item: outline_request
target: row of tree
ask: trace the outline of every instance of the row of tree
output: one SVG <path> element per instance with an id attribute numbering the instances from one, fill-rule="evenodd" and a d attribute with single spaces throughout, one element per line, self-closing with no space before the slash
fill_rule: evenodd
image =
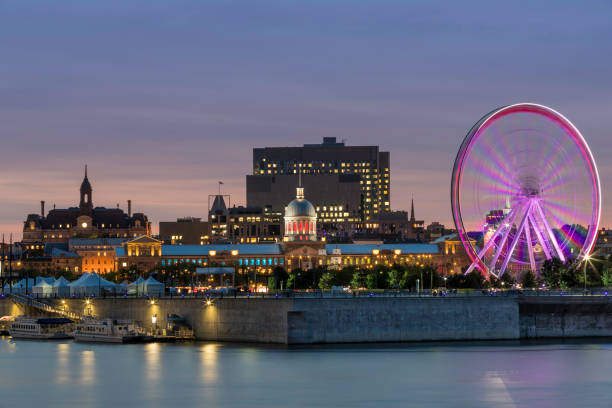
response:
<path id="1" fill-rule="evenodd" d="M 372 268 L 362 268 L 351 266 L 333 270 L 326 267 L 318 267 L 308 270 L 294 270 L 289 273 L 281 267 L 275 267 L 270 275 L 258 274 L 252 269 L 238 268 L 232 283 L 238 287 L 245 287 L 257 283 L 267 284 L 271 290 L 288 289 L 304 290 L 309 289 L 329 290 L 333 286 L 373 289 L 382 289 L 423 290 L 443 287 L 480 289 L 497 288 L 509 288 L 519 282 L 523 288 L 545 287 L 562 289 L 584 287 L 608 287 L 612 281 L 612 258 L 608 256 L 595 256 L 586 261 L 580 262 L 573 260 L 562 262 L 556 258 L 544 262 L 539 275 L 531 271 L 524 272 L 517 276 L 509 273 L 504 274 L 500 279 L 491 276 L 487 279 L 476 271 L 466 274 L 461 273 L 443 276 L 436 272 L 433 266 L 399 265 L 378 265 Z M 164 266 L 159 266 L 151 271 L 158 279 L 170 286 L 187 286 L 203 284 L 195 274 L 196 264 L 190 263 L 180 263 Z M 144 274 L 134 266 L 119 271 L 105 274 L 105 279 L 119 283 L 125 280 L 133 281 Z M 48 274 L 56 277 L 63 276 L 69 280 L 78 278 L 72 272 L 59 270 Z M 34 277 L 33 271 L 21 271 L 21 277 Z"/>

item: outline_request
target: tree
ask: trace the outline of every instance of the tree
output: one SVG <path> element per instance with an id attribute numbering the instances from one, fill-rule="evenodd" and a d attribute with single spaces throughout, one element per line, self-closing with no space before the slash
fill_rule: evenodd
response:
<path id="1" fill-rule="evenodd" d="M 465 288 L 481 289 L 483 286 L 483 280 L 484 280 L 481 274 L 478 270 L 474 270 L 469 273 L 470 274 L 464 275 L 464 280 L 463 284 Z"/>
<path id="2" fill-rule="evenodd" d="M 522 276 L 521 281 L 524 289 L 525 288 L 533 288 L 536 286 L 536 282 L 535 275 L 531 270 L 527 270 Z"/>
<path id="3" fill-rule="evenodd" d="M 400 274 L 398 270 L 394 268 L 389 271 L 387 275 L 387 279 L 388 287 L 393 288 L 399 288 L 401 275 Z"/>
<path id="4" fill-rule="evenodd" d="M 340 286 L 346 287 L 351 285 L 351 281 L 354 273 L 357 269 L 353 266 L 349 266 L 335 271 L 335 285 Z"/>
<path id="5" fill-rule="evenodd" d="M 378 272 L 376 270 L 372 270 L 367 274 L 366 279 L 366 285 L 367 289 L 376 289 L 377 287 Z"/>
<path id="6" fill-rule="evenodd" d="M 557 288 L 561 287 L 561 274 L 560 270 L 563 263 L 557 258 L 552 258 L 552 259 L 544 261 L 543 265 L 542 263 L 541 275 L 547 287 L 552 288 Z"/>
<path id="7" fill-rule="evenodd" d="M 279 266 L 276 266 L 272 271 L 271 278 L 275 279 L 272 281 L 274 285 L 274 287 L 270 287 L 270 279 L 268 287 L 271 289 L 277 289 L 281 286 L 281 282 L 284 282 L 283 287 L 287 287 L 287 283 L 289 278 L 289 275 L 285 269 Z"/>
<path id="8" fill-rule="evenodd" d="M 363 270 L 356 270 L 353 274 L 353 276 L 351 282 L 351 287 L 354 289 L 367 287 L 366 279 L 367 277 L 367 272 Z"/>
<path id="9" fill-rule="evenodd" d="M 318 287 L 323 290 L 327 290 L 331 289 L 332 286 L 334 286 L 335 277 L 334 276 L 331 272 L 324 272 L 319 281 Z"/>

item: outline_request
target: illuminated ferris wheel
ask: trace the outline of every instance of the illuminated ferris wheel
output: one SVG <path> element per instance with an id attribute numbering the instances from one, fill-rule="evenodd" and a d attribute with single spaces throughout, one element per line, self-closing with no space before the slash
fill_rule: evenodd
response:
<path id="1" fill-rule="evenodd" d="M 478 121 L 467 134 L 457 154 L 451 181 L 451 204 L 457 231 L 472 262 L 466 273 L 478 268 L 481 272 L 500 276 L 507 271 L 531 270 L 538 272 L 543 261 L 555 257 L 563 261 L 572 258 L 580 259 L 589 254 L 596 239 L 600 216 L 600 185 L 598 173 L 591 151 L 577 128 L 561 114 L 543 105 L 525 103 L 502 107 L 491 112 Z"/>

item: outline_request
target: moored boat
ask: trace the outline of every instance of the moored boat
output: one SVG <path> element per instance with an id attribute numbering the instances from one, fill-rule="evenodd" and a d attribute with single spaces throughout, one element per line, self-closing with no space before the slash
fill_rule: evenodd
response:
<path id="1" fill-rule="evenodd" d="M 146 341 L 148 337 L 144 335 L 137 325 L 130 321 L 121 321 L 110 319 L 99 320 L 85 319 L 81 322 L 76 324 L 76 328 L 73 334 L 76 341 L 85 342 L 123 343 L 138 343 Z"/>
<path id="2" fill-rule="evenodd" d="M 2 316 L 0 319 L 0 335 L 9 335 L 9 327 L 11 324 L 15 319 L 13 316 Z"/>
<path id="3" fill-rule="evenodd" d="M 47 317 L 39 318 L 17 317 L 10 325 L 8 330 L 10 335 L 14 338 L 29 339 L 55 340 L 72 338 L 72 331 L 74 328 L 74 323 L 71 319 L 63 318 L 49 318 Z"/>

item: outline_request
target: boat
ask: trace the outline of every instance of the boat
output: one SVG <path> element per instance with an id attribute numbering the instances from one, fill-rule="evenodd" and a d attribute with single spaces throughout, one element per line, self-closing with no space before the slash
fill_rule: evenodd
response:
<path id="1" fill-rule="evenodd" d="M 15 319 L 15 317 L 11 316 L 2 316 L 0 319 L 0 335 L 2 336 L 11 334 L 9 332 L 9 327 L 11 324 Z"/>
<path id="2" fill-rule="evenodd" d="M 52 340 L 69 339 L 73 337 L 72 332 L 74 328 L 74 321 L 66 318 L 56 318 L 46 317 L 40 318 L 18 317 L 10 324 L 8 331 L 13 338 L 30 339 L 37 339 Z"/>
<path id="3" fill-rule="evenodd" d="M 99 320 L 89 319 L 85 319 L 76 325 L 76 328 L 73 334 L 76 341 L 83 342 L 125 343 L 140 343 L 148 340 L 148 336 L 142 333 L 141 329 L 137 325 L 130 321 L 125 321 L 109 319 Z"/>

